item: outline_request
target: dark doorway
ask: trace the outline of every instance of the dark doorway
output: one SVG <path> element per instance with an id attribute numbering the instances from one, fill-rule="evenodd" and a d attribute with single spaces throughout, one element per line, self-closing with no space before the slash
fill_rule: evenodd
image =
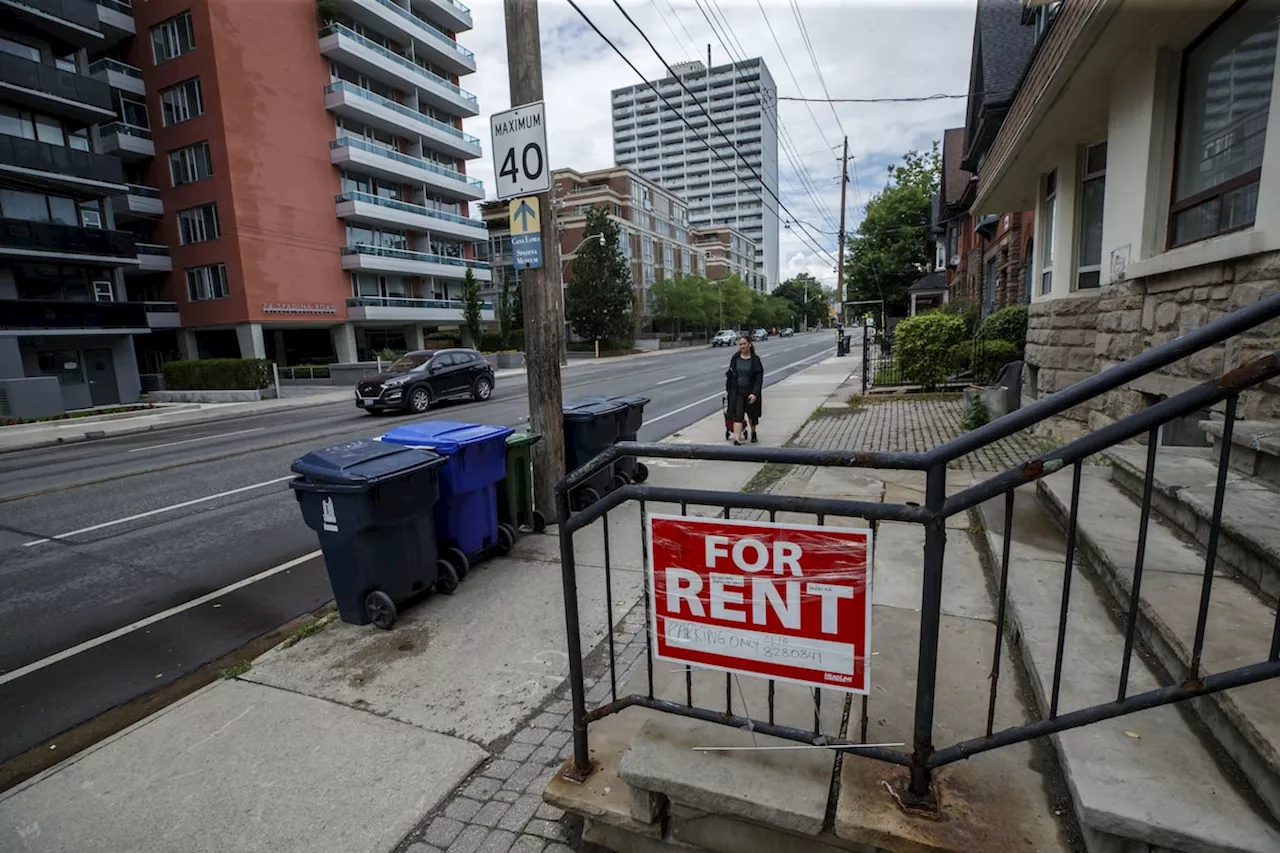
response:
<path id="1" fill-rule="evenodd" d="M 85 350 L 86 373 L 89 384 L 91 402 L 93 406 L 105 406 L 119 403 L 120 399 L 112 352 L 107 349 Z"/>

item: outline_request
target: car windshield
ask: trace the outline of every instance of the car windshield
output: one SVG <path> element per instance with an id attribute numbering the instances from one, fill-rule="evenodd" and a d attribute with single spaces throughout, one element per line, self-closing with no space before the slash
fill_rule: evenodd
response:
<path id="1" fill-rule="evenodd" d="M 432 359 L 432 354 L 414 353 L 410 353 L 402 356 L 387 368 L 387 372 L 392 373 L 397 373 L 408 372 L 425 364 Z"/>

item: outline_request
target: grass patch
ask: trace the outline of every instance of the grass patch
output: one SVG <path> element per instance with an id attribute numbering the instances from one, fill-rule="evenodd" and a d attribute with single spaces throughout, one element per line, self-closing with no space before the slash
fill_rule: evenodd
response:
<path id="1" fill-rule="evenodd" d="M 282 649 L 290 648 L 299 642 L 319 632 L 333 620 L 335 614 L 330 612 L 299 627 L 281 645 Z"/>
<path id="2" fill-rule="evenodd" d="M 790 464 L 774 463 L 766 463 L 740 491 L 747 493 L 759 493 L 768 492 L 788 474 L 795 466 Z"/>
<path id="3" fill-rule="evenodd" d="M 89 410 L 69 412 L 57 415 L 34 418 L 17 418 L 7 417 L 0 420 L 0 426 L 19 425 L 94 417 L 113 414 L 150 410 L 154 409 L 154 405 L 150 403 Z"/>
<path id="4" fill-rule="evenodd" d="M 233 679 L 246 673 L 250 670 L 252 665 L 250 661 L 246 660 L 232 666 L 219 671 L 219 678 L 226 680 Z"/>

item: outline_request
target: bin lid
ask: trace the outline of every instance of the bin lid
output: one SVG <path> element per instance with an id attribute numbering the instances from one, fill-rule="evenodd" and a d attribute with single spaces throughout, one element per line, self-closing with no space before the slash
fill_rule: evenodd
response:
<path id="1" fill-rule="evenodd" d="M 598 396 L 577 398 L 564 402 L 563 407 L 563 416 L 566 421 L 584 421 L 602 417 L 613 416 L 627 408 L 627 404 L 608 397 Z"/>
<path id="2" fill-rule="evenodd" d="M 518 446 L 527 444 L 531 445 L 541 440 L 542 436 L 539 432 L 525 431 L 523 432 L 515 432 L 507 438 L 507 444 L 509 447 L 514 446 Z"/>
<path id="3" fill-rule="evenodd" d="M 564 404 L 566 409 L 577 404 L 588 402 L 602 402 L 613 403 L 630 407 L 642 407 L 651 402 L 649 398 L 639 395 L 584 395 L 571 399 Z"/>
<path id="4" fill-rule="evenodd" d="M 360 439 L 354 441 L 313 451 L 294 461 L 290 470 L 310 481 L 344 485 L 374 485 L 390 478 L 424 468 L 443 464 L 445 460 L 442 456 L 429 450 L 407 448 L 370 439 Z"/>
<path id="5" fill-rule="evenodd" d="M 428 447 L 440 454 L 449 455 L 457 453 L 461 448 L 488 441 L 504 441 L 515 431 L 507 427 L 448 421 L 427 421 L 393 428 L 381 437 L 381 442 L 418 447 Z"/>

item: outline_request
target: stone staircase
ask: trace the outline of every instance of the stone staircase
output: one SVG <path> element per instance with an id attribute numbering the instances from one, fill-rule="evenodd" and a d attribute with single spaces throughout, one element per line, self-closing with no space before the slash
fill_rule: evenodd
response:
<path id="1" fill-rule="evenodd" d="M 1090 853 L 1164 853 L 1168 851 L 1280 851 L 1280 682 L 1268 681 L 1063 732 L 1051 737 Z M 1058 714 L 1117 699 L 1146 477 L 1147 448 L 1125 444 L 1103 454 L 1110 466 L 1084 467 L 1078 499 L 1076 569 L 1071 590 Z M 1205 569 L 1220 450 L 1163 446 L 1157 452 L 1134 651 L 1127 686 L 1128 696 L 1181 682 L 1188 677 Z M 1238 422 L 1233 446 L 1200 671 L 1211 674 L 1267 659 L 1277 629 L 1276 598 L 1280 584 L 1280 462 L 1277 424 Z M 1073 473 L 1069 468 L 1037 482 L 1035 495 L 1023 488 L 1015 501 L 1010 552 L 1009 614 L 1041 714 L 1048 715 L 1062 592 Z M 981 507 L 989 558 L 998 571 L 1003 544 L 1004 498 Z M 1208 422 L 1205 431 L 1221 440 L 1221 422 Z"/>

